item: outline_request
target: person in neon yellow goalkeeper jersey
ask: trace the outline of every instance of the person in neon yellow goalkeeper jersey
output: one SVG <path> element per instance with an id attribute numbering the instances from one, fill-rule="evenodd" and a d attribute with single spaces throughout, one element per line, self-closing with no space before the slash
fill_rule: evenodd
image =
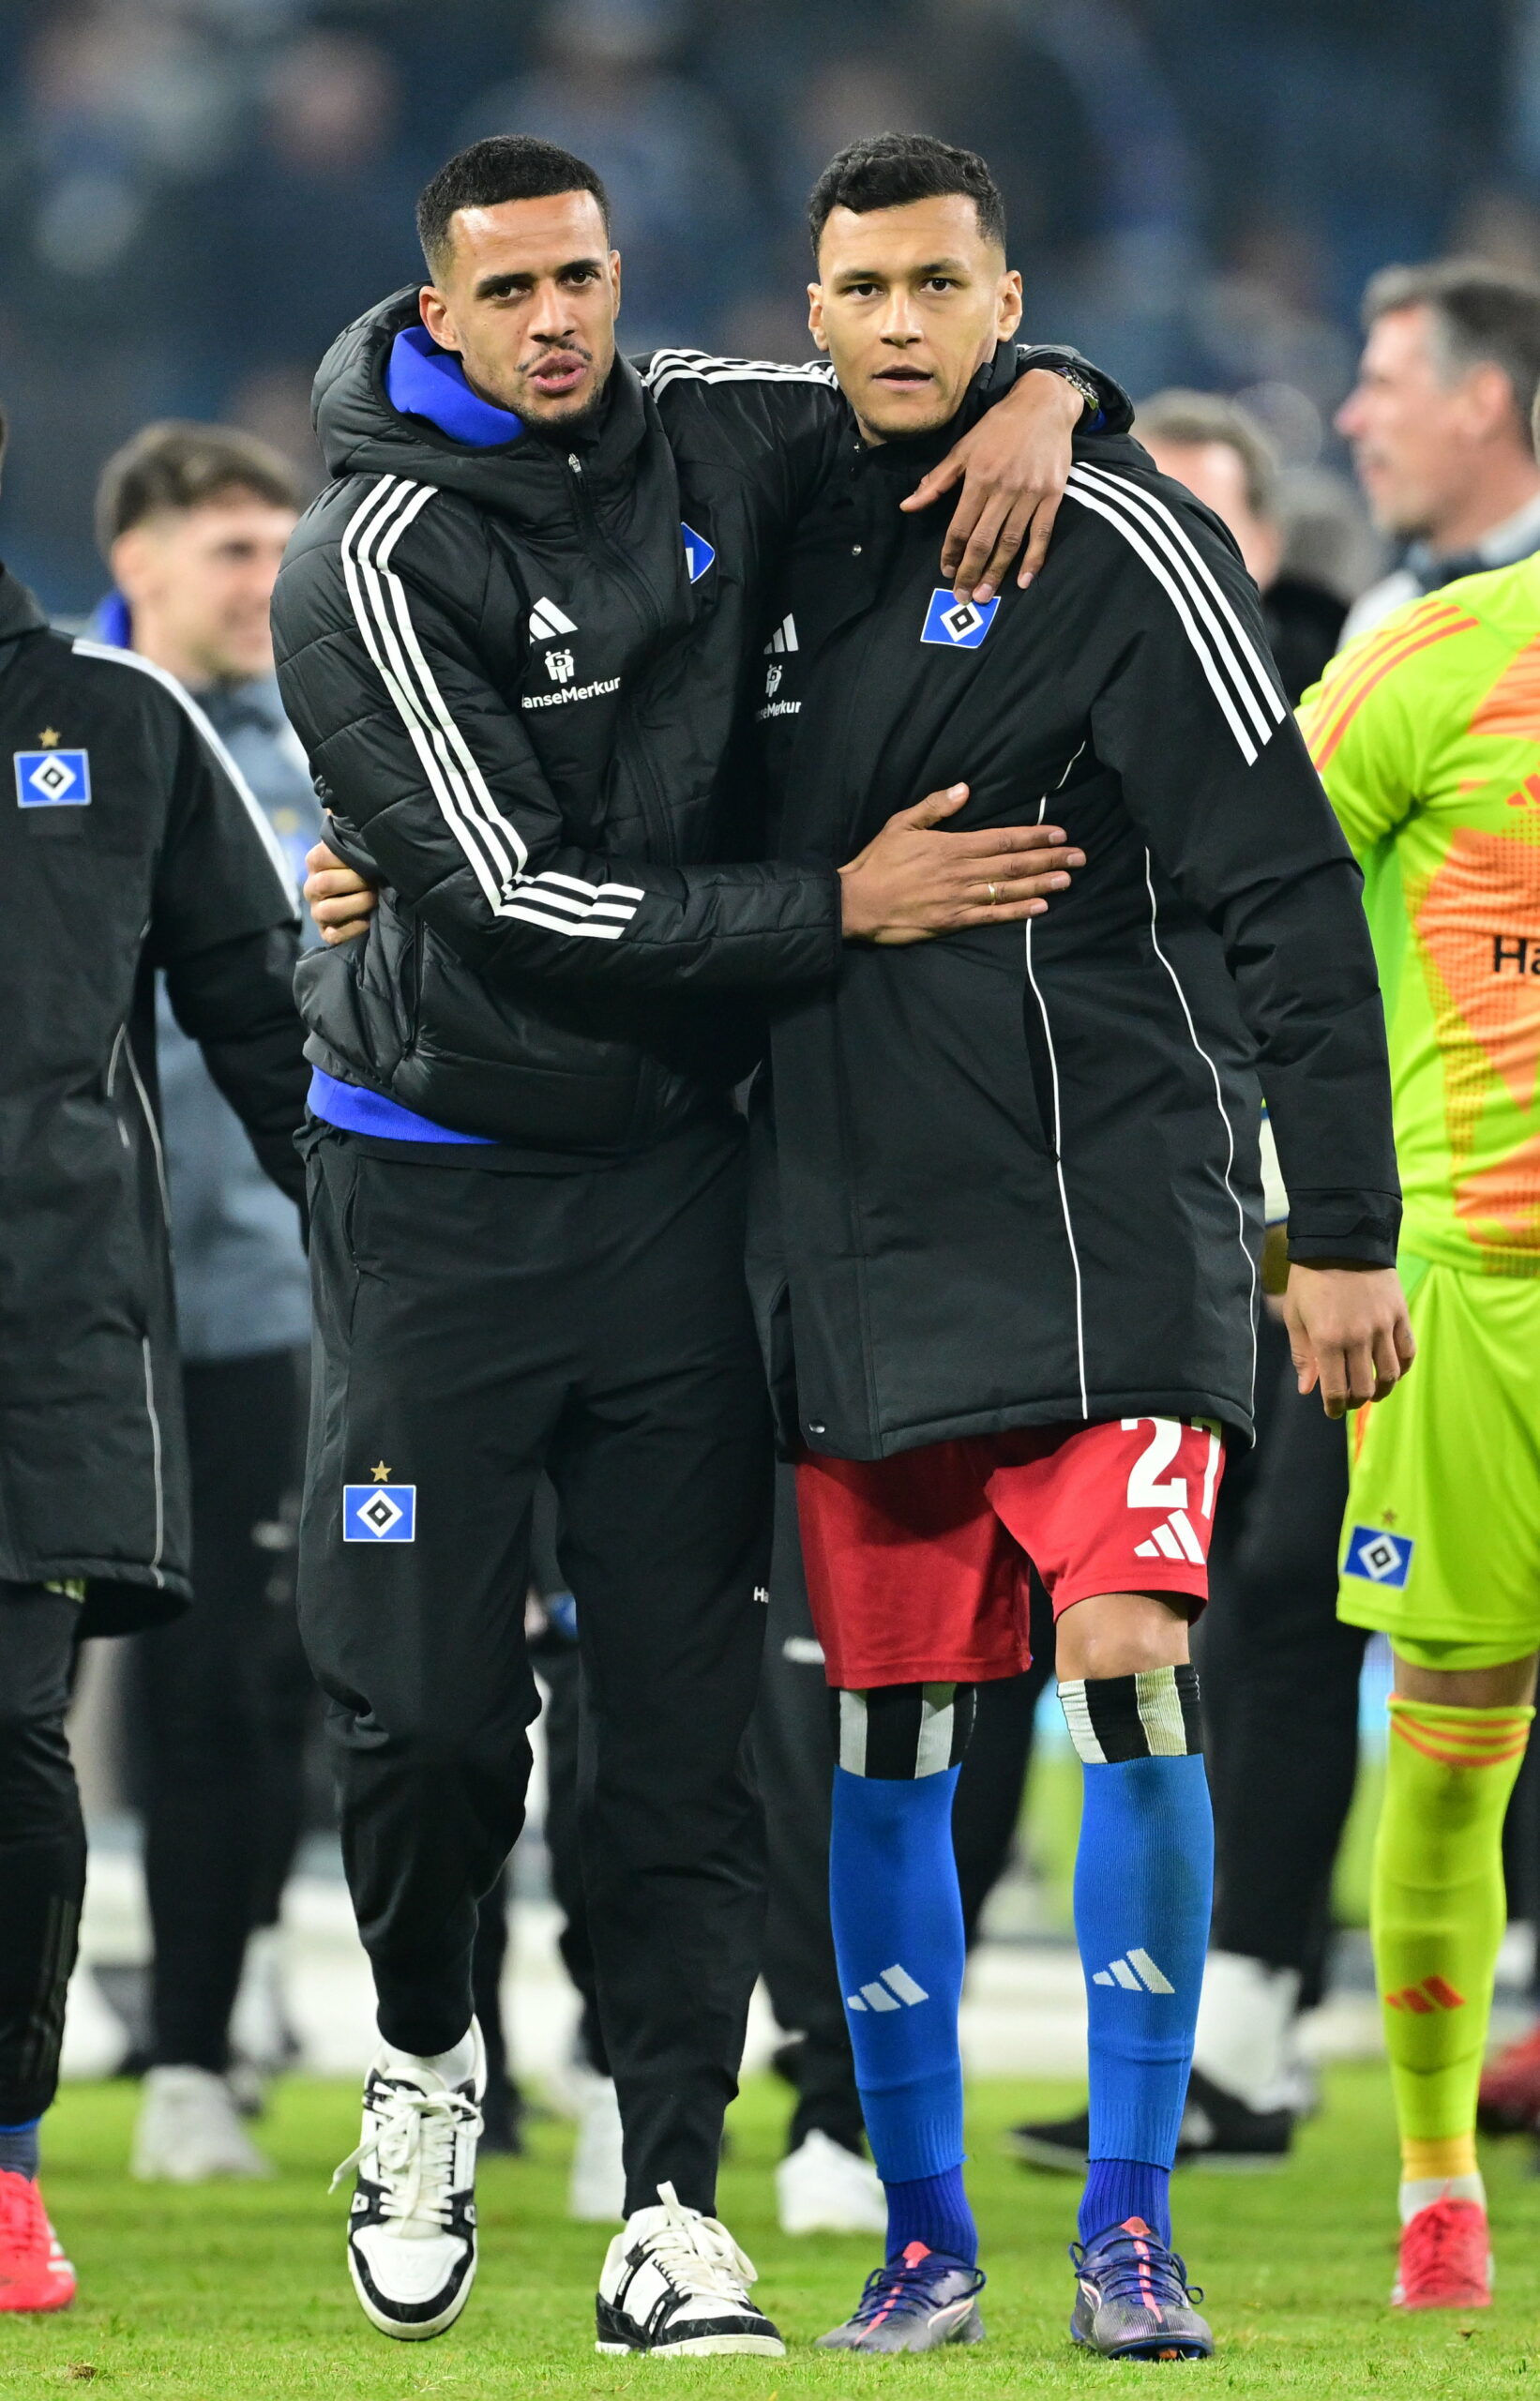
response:
<path id="1" fill-rule="evenodd" d="M 1453 583 L 1397 613 L 1336 658 L 1300 708 L 1305 733 L 1340 822 L 1366 871 L 1366 898 L 1385 996 L 1404 1204 L 1401 1268 L 1420 1354 L 1418 1372 L 1354 1419 L 1338 1608 L 1345 1622 L 1387 1631 L 1396 1657 L 1386 1789 L 1373 1871 L 1371 1924 L 1402 2143 L 1401 2269 L 1394 2298 L 1407 2306 L 1477 2306 L 1489 2297 L 1488 2236 L 1474 2142 L 1476 2095 L 1504 1910 L 1500 1833 L 1532 1721 L 1540 1626 L 1540 558 Z"/>

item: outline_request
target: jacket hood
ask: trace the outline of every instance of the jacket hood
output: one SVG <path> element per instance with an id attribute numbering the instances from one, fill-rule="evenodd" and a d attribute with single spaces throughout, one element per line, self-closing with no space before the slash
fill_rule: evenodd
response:
<path id="1" fill-rule="evenodd" d="M 516 519 L 544 514 L 555 491 L 564 490 L 568 451 L 581 447 L 586 473 L 598 484 L 626 475 L 647 429 L 648 403 L 634 370 L 618 355 L 596 420 L 559 441 L 522 429 L 505 444 L 467 445 L 420 415 L 401 412 L 388 397 L 385 379 L 397 336 L 421 324 L 415 285 L 403 288 L 356 320 L 339 336 L 320 364 L 313 391 L 313 420 L 327 470 L 335 478 L 356 474 L 391 474 L 460 493 L 477 506 Z"/>

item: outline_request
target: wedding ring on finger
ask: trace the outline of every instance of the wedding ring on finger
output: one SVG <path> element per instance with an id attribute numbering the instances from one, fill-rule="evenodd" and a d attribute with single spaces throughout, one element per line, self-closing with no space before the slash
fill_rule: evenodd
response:
<path id="1" fill-rule="evenodd" d="M 990 905 L 996 905 L 998 901 L 998 888 L 996 883 L 990 881 L 986 883 Z"/>

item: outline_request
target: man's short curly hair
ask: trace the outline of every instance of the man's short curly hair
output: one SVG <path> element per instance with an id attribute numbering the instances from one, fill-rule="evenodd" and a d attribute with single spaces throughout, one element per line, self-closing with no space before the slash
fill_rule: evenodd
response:
<path id="1" fill-rule="evenodd" d="M 931 198 L 959 195 L 974 202 L 981 235 L 1004 249 L 1006 228 L 1004 200 L 985 160 L 977 154 L 928 135 L 887 133 L 850 143 L 836 156 L 819 177 L 808 199 L 808 223 L 815 258 L 827 219 L 838 206 L 860 215 Z"/>

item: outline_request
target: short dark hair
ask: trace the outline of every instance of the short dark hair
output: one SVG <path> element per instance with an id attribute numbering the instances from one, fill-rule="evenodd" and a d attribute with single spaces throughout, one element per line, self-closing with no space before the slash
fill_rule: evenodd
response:
<path id="1" fill-rule="evenodd" d="M 421 192 L 416 204 L 416 229 L 430 273 L 436 273 L 449 252 L 449 220 L 461 208 L 494 206 L 509 201 L 551 197 L 572 191 L 589 191 L 596 199 L 608 235 L 611 222 L 610 201 L 602 179 L 592 166 L 561 147 L 534 136 L 512 134 L 484 137 L 455 155 L 440 168 Z"/>
<path id="2" fill-rule="evenodd" d="M 1279 503 L 1279 461 L 1277 452 L 1261 425 L 1238 401 L 1219 395 L 1181 387 L 1170 387 L 1137 404 L 1135 432 L 1140 439 L 1153 437 L 1176 446 L 1199 447 L 1216 443 L 1227 446 L 1240 459 L 1245 476 L 1246 502 L 1254 516 L 1265 521 L 1276 520 Z"/>
<path id="3" fill-rule="evenodd" d="M 981 156 L 928 135 L 886 133 L 847 144 L 819 176 L 808 200 L 808 223 L 815 257 L 828 216 L 838 206 L 861 214 L 936 197 L 959 195 L 974 202 L 981 235 L 1004 247 L 1006 225 L 1003 196 Z"/>
<path id="4" fill-rule="evenodd" d="M 1481 364 L 1495 364 L 1508 379 L 1518 416 L 1527 426 L 1540 392 L 1540 282 L 1472 260 L 1457 259 L 1413 266 L 1389 266 L 1372 277 L 1364 294 L 1362 320 L 1366 332 L 1387 312 L 1425 306 L 1432 317 L 1445 370 L 1456 377 Z"/>
<path id="5" fill-rule="evenodd" d="M 170 420 L 146 425 L 107 461 L 98 482 L 96 509 L 96 533 L 103 554 L 121 535 L 160 511 L 187 511 L 236 493 L 249 493 L 273 506 L 302 512 L 307 501 L 298 470 L 272 445 L 240 428 Z"/>

